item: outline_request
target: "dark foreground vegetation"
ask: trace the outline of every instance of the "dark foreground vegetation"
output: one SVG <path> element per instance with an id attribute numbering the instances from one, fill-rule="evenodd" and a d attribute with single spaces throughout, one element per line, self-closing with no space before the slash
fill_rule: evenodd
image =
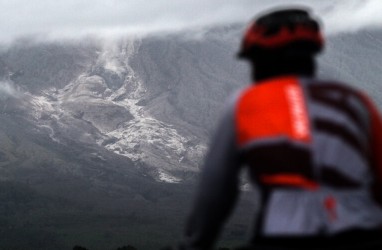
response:
<path id="1" fill-rule="evenodd" d="M 123 246 L 116 249 L 114 250 L 138 250 L 138 249 L 132 246 L 128 245 L 129 246 Z M 80 246 L 76 246 L 72 249 L 75 250 L 91 250 L 84 247 Z"/>
<path id="2" fill-rule="evenodd" d="M 138 249 L 132 246 L 128 245 L 129 246 L 123 246 L 116 249 L 114 250 L 138 250 Z M 80 246 L 76 246 L 72 249 L 75 250 L 91 250 L 84 247 Z M 216 250 L 232 250 L 229 248 L 219 248 Z M 170 248 L 164 248 L 161 250 L 173 250 Z M 244 249 L 235 249 L 238 250 L 246 250 Z"/>
<path id="3" fill-rule="evenodd" d="M 126 193 L 120 196 L 116 194 L 112 197 L 108 197 L 98 189 L 97 196 L 91 197 L 93 187 L 84 183 L 82 188 L 76 187 L 76 190 L 86 190 L 87 200 L 83 196 L 79 199 L 65 195 L 51 188 L 54 195 L 49 195 L 20 182 L 0 181 L 0 249 L 27 250 L 67 250 L 77 246 L 76 250 L 86 249 L 91 250 L 147 250 L 158 249 L 176 244 L 179 240 L 183 231 L 185 218 L 189 209 L 192 194 L 188 190 L 194 190 L 193 186 L 185 186 L 179 191 L 171 185 L 157 186 L 155 195 L 149 191 L 145 192 L 145 197 L 129 197 L 125 200 Z M 226 228 L 221 245 L 233 247 L 242 244 L 248 235 L 248 221 L 251 221 L 251 214 L 248 208 L 250 204 L 244 202 L 244 206 L 239 206 L 234 217 Z M 62 190 L 70 190 L 70 187 L 65 185 Z M 59 181 L 55 179 L 56 187 L 59 185 Z M 243 207 L 248 207 L 244 213 Z M 79 183 L 72 182 L 72 186 Z M 139 199 L 145 200 L 142 204 Z M 128 204 L 134 201 L 136 204 Z"/>

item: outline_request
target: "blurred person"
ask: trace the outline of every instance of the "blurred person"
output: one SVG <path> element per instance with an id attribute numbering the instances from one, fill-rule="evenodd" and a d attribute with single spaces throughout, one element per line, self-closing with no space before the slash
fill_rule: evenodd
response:
<path id="1" fill-rule="evenodd" d="M 242 91 L 229 102 L 213 139 L 205 161 L 199 191 L 187 225 L 184 240 L 179 249 L 205 250 L 213 248 L 224 223 L 234 207 L 239 191 L 239 174 L 244 167 L 248 168 L 252 182 L 259 186 L 261 197 L 261 203 L 249 249 L 336 249 L 372 249 L 381 247 L 382 203 L 382 123 L 380 115 L 371 100 L 363 93 L 342 83 L 315 79 L 316 64 L 315 56 L 322 51 L 324 43 L 318 22 L 304 9 L 283 9 L 269 12 L 259 17 L 247 28 L 238 57 L 251 63 L 253 84 Z"/>

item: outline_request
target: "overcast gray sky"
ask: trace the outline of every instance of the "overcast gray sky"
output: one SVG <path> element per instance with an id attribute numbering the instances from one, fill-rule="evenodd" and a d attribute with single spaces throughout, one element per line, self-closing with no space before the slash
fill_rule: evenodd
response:
<path id="1" fill-rule="evenodd" d="M 21 36 L 39 34 L 44 37 L 60 38 L 65 37 L 71 38 L 87 34 L 94 34 L 102 36 L 118 35 L 132 33 L 148 33 L 162 31 L 174 31 L 191 27 L 218 24 L 225 24 L 233 22 L 248 22 L 257 13 L 270 7 L 281 6 L 288 6 L 298 4 L 310 7 L 323 21 L 326 33 L 344 32 L 355 31 L 363 28 L 378 27 L 382 28 L 382 0 L 257 0 L 0 0 L 0 42 L 7 42 Z"/>

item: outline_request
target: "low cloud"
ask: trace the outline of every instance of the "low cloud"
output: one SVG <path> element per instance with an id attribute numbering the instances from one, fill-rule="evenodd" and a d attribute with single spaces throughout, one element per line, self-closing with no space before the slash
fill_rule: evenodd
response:
<path id="1" fill-rule="evenodd" d="M 0 0 L 0 7 L 2 11 L 0 18 L 0 42 L 7 42 L 19 37 L 39 34 L 45 38 L 76 38 L 91 34 L 103 36 L 118 36 L 124 34 L 142 34 L 167 31 L 176 31 L 194 27 L 200 27 L 218 24 L 227 24 L 235 22 L 247 23 L 255 15 L 262 11 L 272 7 L 298 5 L 310 7 L 323 21 L 325 28 L 328 33 L 355 31 L 365 28 L 382 26 L 382 0 L 353 0 L 341 1 L 323 0 L 319 1 L 313 0 L 275 0 L 271 1 L 251 0 L 157 0 L 153 1 L 145 0 L 62 0 L 49 1 L 41 0 Z"/>
<path id="2" fill-rule="evenodd" d="M 354 32 L 363 29 L 367 28 L 380 29 L 382 28 L 382 1 L 378 0 L 361 1 L 355 0 L 349 0 L 347 1 L 336 1 L 336 4 L 331 7 L 327 9 L 327 11 L 322 13 L 323 17 L 329 33 L 348 32 Z"/>
<path id="3" fill-rule="evenodd" d="M 4 100 L 10 97 L 17 97 L 19 96 L 19 92 L 16 88 L 11 82 L 5 81 L 0 81 L 0 100 Z"/>

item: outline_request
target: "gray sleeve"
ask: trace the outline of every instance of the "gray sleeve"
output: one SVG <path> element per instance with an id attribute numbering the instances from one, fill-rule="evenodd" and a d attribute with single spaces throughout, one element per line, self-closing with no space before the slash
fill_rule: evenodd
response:
<path id="1" fill-rule="evenodd" d="M 241 168 L 240 158 L 236 144 L 234 110 L 233 104 L 225 113 L 219 124 L 214 136 L 202 170 L 202 175 L 200 184 L 195 203 L 187 224 L 186 229 L 183 249 L 210 249 L 214 243 L 225 221 L 230 214 L 238 195 L 239 177 L 240 168 Z"/>

